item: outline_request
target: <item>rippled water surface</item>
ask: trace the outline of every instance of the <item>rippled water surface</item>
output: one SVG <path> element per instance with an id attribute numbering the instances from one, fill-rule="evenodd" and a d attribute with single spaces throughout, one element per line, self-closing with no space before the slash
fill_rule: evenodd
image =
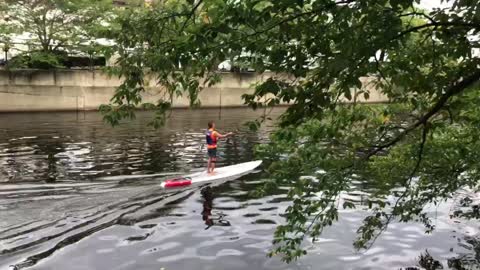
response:
<path id="1" fill-rule="evenodd" d="M 261 185 L 265 176 L 261 170 L 237 180 L 215 185 L 165 191 L 158 184 L 173 175 L 203 169 L 206 160 L 203 131 L 208 120 L 215 120 L 220 131 L 234 131 L 236 136 L 220 144 L 218 165 L 223 166 L 253 160 L 253 145 L 266 142 L 271 128 L 266 126 L 256 133 L 248 132 L 242 124 L 255 118 L 258 114 L 245 109 L 175 111 L 164 129 L 153 130 L 146 126 L 149 118 L 148 113 L 139 113 L 136 120 L 114 128 L 104 125 L 98 113 L 46 113 L 0 114 L 0 269 L 26 268 L 35 269 L 249 269 L 392 269 L 415 265 L 417 256 L 426 249 L 438 259 L 443 260 L 469 251 L 470 247 L 461 240 L 467 235 L 475 235 L 479 224 L 448 220 L 452 206 L 444 205 L 431 210 L 436 222 L 437 230 L 433 235 L 424 235 L 422 226 L 415 224 L 393 224 L 371 249 L 365 252 L 355 252 L 352 247 L 355 231 L 365 214 L 361 209 L 363 201 L 368 192 L 360 182 L 356 191 L 343 197 L 358 204 L 360 209 L 341 212 L 339 223 L 327 230 L 317 244 L 305 243 L 310 254 L 289 266 L 276 258 L 266 258 L 266 252 L 271 246 L 272 233 L 276 225 L 283 222 L 282 214 L 288 203 L 284 196 L 288 188 L 283 186 L 262 198 L 253 198 L 248 192 Z"/>

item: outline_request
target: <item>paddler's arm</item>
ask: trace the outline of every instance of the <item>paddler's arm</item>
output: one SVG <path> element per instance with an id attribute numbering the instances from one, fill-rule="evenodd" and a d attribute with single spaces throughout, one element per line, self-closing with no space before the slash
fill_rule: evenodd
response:
<path id="1" fill-rule="evenodd" d="M 216 131 L 214 132 L 216 133 L 214 133 L 217 138 L 225 138 L 233 135 L 233 134 L 232 132 L 226 133 L 228 134 L 223 135 Z"/>

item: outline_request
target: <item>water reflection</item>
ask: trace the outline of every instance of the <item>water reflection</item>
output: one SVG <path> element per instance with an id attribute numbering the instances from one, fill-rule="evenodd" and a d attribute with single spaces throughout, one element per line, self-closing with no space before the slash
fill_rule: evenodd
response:
<path id="1" fill-rule="evenodd" d="M 358 206 L 357 210 L 341 211 L 339 222 L 326 230 L 317 244 L 305 241 L 309 254 L 300 261 L 290 265 L 283 264 L 278 258 L 268 259 L 265 255 L 270 248 L 274 228 L 285 221 L 282 215 L 290 203 L 286 196 L 289 186 L 281 186 L 271 190 L 262 197 L 252 197 L 250 192 L 263 185 L 265 176 L 260 173 L 247 175 L 237 180 L 203 188 L 195 187 L 166 191 L 158 187 L 161 181 L 189 171 L 205 168 L 204 130 L 207 120 L 215 120 L 224 130 L 236 130 L 236 136 L 219 145 L 219 167 L 252 160 L 253 148 L 256 144 L 266 142 L 270 126 L 257 133 L 248 132 L 241 124 L 255 117 L 256 113 L 241 109 L 223 111 L 221 120 L 216 110 L 188 111 L 174 111 L 172 120 L 161 131 L 147 128 L 148 116 L 140 113 L 137 120 L 113 129 L 104 125 L 98 113 L 88 113 L 81 119 L 70 113 L 46 114 L 0 114 L 0 263 L 0 270 L 15 264 L 17 268 L 46 269 L 191 269 L 202 270 L 213 269 L 303 269 L 397 269 L 409 265 L 426 249 L 445 266 L 449 258 L 470 254 L 477 250 L 465 240 L 465 234 L 474 235 L 479 224 L 460 220 L 452 222 L 446 218 L 452 213 L 451 207 L 437 206 L 431 209 L 431 216 L 435 216 L 437 231 L 432 235 L 425 235 L 422 226 L 417 224 L 392 224 L 371 250 L 357 254 L 352 247 L 355 231 L 366 214 L 361 209 L 365 207 L 371 188 L 365 180 L 357 179 L 350 192 L 342 197 Z"/>
<path id="2" fill-rule="evenodd" d="M 416 263 L 418 266 L 414 266 L 406 267 L 399 270 L 419 270 L 423 269 L 430 270 L 451 269 L 456 270 L 473 270 L 480 269 L 480 259 L 479 255 L 480 249 L 480 243 L 478 239 L 474 239 L 467 237 L 467 243 L 472 246 L 469 247 L 476 252 L 473 254 L 464 254 L 454 257 L 448 259 L 445 266 L 438 260 L 431 255 L 427 249 L 419 255 Z"/>
<path id="3" fill-rule="evenodd" d="M 206 122 L 218 116 L 215 110 L 193 111 L 173 111 L 171 120 L 161 130 L 153 130 L 146 125 L 149 117 L 144 113 L 140 113 L 137 121 L 126 123 L 114 129 L 105 125 L 97 113 L 86 113 L 84 119 L 76 120 L 76 115 L 71 113 L 54 114 L 38 113 L 34 115 L 26 114 L 0 114 L 0 125 L 4 131 L 0 136 L 0 182 L 52 182 L 75 181 L 95 181 L 98 177 L 121 175 L 154 173 L 161 171 L 187 171 L 204 166 L 205 155 L 204 142 L 204 131 Z M 251 160 L 253 146 L 268 134 L 268 130 L 258 133 L 249 132 L 242 124 L 247 120 L 256 117 L 256 113 L 240 109 L 235 111 L 227 118 L 216 120 L 220 126 L 238 131 L 238 137 L 230 139 L 220 145 L 219 151 L 220 155 L 219 165 Z"/>
<path id="4" fill-rule="evenodd" d="M 225 214 L 220 212 L 221 213 L 215 213 L 215 215 L 212 214 L 213 206 L 214 195 L 211 187 L 207 185 L 207 187 L 202 188 L 201 193 L 203 200 L 202 219 L 205 223 L 206 227 L 205 230 L 210 228 L 210 227 L 215 225 L 220 226 L 231 226 L 230 222 L 229 221 L 225 219 Z"/>

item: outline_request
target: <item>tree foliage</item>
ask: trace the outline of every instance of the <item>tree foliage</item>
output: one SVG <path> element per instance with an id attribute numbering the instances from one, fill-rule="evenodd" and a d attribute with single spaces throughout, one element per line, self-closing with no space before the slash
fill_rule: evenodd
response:
<path id="1" fill-rule="evenodd" d="M 168 97 L 149 107 L 158 109 L 156 125 L 161 124 L 173 96 L 185 94 L 190 97 L 192 106 L 198 104 L 198 93 L 205 83 L 217 82 L 214 73 L 218 63 L 231 58 L 245 60 L 258 72 L 272 71 L 278 75 L 258 85 L 253 95 L 244 95 L 245 103 L 254 108 L 275 106 L 283 102 L 292 103 L 280 119 L 278 130 L 271 135 L 271 143 L 258 147 L 258 154 L 268 161 L 272 181 L 265 186 L 285 184 L 292 186 L 289 195 L 293 203 L 286 211 L 286 223 L 277 228 L 272 254 L 280 254 L 289 262 L 305 253 L 301 245 L 306 237 L 317 238 L 325 228 L 337 220 L 339 208 L 357 207 L 348 202 L 339 205 L 341 194 L 351 189 L 354 182 L 368 182 L 373 191 L 368 200 L 369 214 L 358 229 L 358 238 L 353 245 L 358 248 L 369 247 L 380 233 L 394 220 L 402 222 L 419 221 L 425 224 L 427 233 L 435 228 L 425 210 L 425 206 L 438 203 L 453 196 L 459 188 L 468 187 L 478 192 L 480 155 L 479 131 L 480 117 L 480 97 L 477 85 L 480 75 L 478 52 L 478 34 L 480 27 L 478 1 L 452 0 L 447 7 L 428 10 L 419 9 L 419 0 L 241 0 L 198 0 L 194 1 L 180 1 L 154 9 L 132 10 L 119 18 L 120 30 L 111 35 L 119 43 L 115 49 L 120 55 L 117 72 L 125 78 L 125 82 L 117 91 L 110 104 L 102 108 L 107 120 L 114 124 L 126 117 L 134 117 L 134 107 L 140 105 L 147 76 L 153 76 L 168 89 Z M 390 100 L 388 104 L 373 106 L 356 104 L 357 97 L 369 98 L 369 90 L 374 87 Z M 353 102 L 345 105 L 345 99 Z"/>
<path id="2" fill-rule="evenodd" d="M 10 36 L 13 32 L 11 25 L 7 24 L 5 21 L 7 15 L 6 14 L 6 6 L 4 6 L 0 4 L 0 45 L 2 46 L 2 50 L 4 51 L 10 49 L 11 43 L 11 38 Z"/>
<path id="3" fill-rule="evenodd" d="M 63 63 L 66 59 L 66 56 L 58 53 L 45 52 L 39 51 L 35 51 L 33 52 L 29 52 L 15 57 L 11 59 L 8 62 L 7 68 L 16 69 L 51 69 L 60 68 L 64 67 Z"/>
<path id="4" fill-rule="evenodd" d="M 40 61 L 40 66 L 56 67 L 61 64 L 62 56 L 61 52 L 79 52 L 88 53 L 96 48 L 98 34 L 110 26 L 109 23 L 113 17 L 114 7 L 111 0 L 5 0 L 0 3 L 0 10 L 3 15 L 0 31 L 4 33 L 1 42 L 13 46 L 12 42 L 15 36 L 24 38 L 28 49 L 15 63 L 28 66 Z M 17 67 L 26 67 L 21 65 Z"/>

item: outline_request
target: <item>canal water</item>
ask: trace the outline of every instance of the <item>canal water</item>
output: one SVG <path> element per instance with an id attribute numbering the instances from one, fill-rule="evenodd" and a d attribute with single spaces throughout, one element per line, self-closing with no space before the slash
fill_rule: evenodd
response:
<path id="1" fill-rule="evenodd" d="M 215 120 L 220 131 L 234 131 L 236 136 L 220 143 L 218 167 L 253 160 L 253 149 L 256 144 L 266 143 L 274 123 L 269 123 L 256 132 L 251 132 L 243 125 L 245 121 L 254 119 L 260 115 L 247 109 L 230 109 L 226 110 L 174 110 L 166 126 L 158 131 L 147 127 L 151 115 L 141 111 L 135 120 L 113 128 L 103 123 L 99 113 L 25 113 L 0 115 L 0 269 L 196 269 L 200 270 L 215 269 L 395 269 L 417 265 L 418 256 L 426 250 L 445 265 L 448 258 L 474 253 L 473 248 L 466 239 L 477 234 L 478 224 L 461 220 L 451 220 L 452 204 L 441 205 L 429 210 L 434 218 L 437 231 L 427 236 L 420 224 L 392 224 L 369 251 L 356 252 L 352 246 L 356 229 L 365 215 L 363 202 L 369 191 L 360 183 L 355 191 L 343 196 L 358 205 L 356 210 L 341 211 L 339 222 L 324 232 L 320 241 L 314 244 L 305 240 L 308 255 L 291 264 L 285 264 L 277 258 L 266 257 L 275 227 L 283 222 L 282 214 L 289 203 L 286 199 L 287 187 L 281 187 L 260 198 L 251 196 L 249 192 L 260 186 L 267 176 L 260 170 L 234 181 L 215 185 L 164 191 L 158 185 L 164 180 L 183 173 L 201 170 L 205 167 L 204 131 L 208 120 Z M 279 110 L 272 113 L 273 118 L 281 114 Z"/>

